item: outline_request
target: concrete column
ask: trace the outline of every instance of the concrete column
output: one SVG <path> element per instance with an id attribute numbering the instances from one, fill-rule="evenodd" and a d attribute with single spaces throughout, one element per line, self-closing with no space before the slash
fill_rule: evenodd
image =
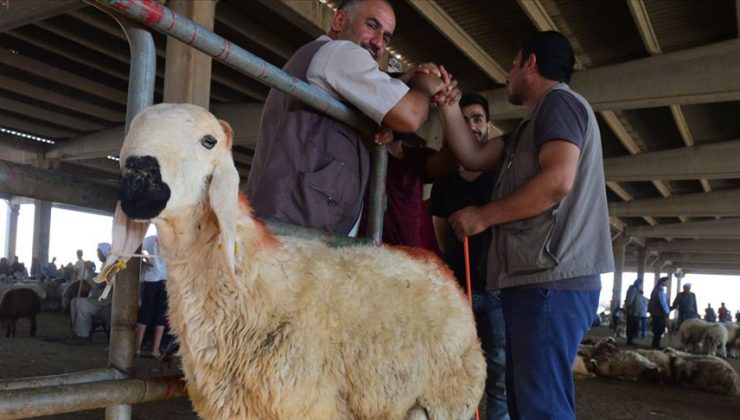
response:
<path id="1" fill-rule="evenodd" d="M 611 307 L 614 309 L 619 307 L 621 302 L 622 280 L 623 271 L 625 259 L 625 255 L 626 247 L 628 243 L 628 239 L 621 235 L 612 242 L 613 247 L 615 267 L 612 296 Z"/>
<path id="2" fill-rule="evenodd" d="M 673 281 L 674 281 L 672 272 L 668 272 L 668 279 L 669 277 L 666 293 L 666 295 L 668 299 L 669 305 L 673 302 Z"/>
<path id="3" fill-rule="evenodd" d="M 8 207 L 8 211 L 6 223 L 6 233 L 5 242 L 6 256 L 11 262 L 16 253 L 17 235 L 18 221 L 20 206 L 19 204 L 13 204 L 8 201 L 7 203 Z"/>
<path id="4" fill-rule="evenodd" d="M 51 202 L 39 200 L 35 200 L 35 212 L 33 237 L 32 256 L 37 259 L 40 264 L 48 262 L 49 252 L 50 230 L 51 208 Z"/>
<path id="5" fill-rule="evenodd" d="M 638 247 L 637 251 L 637 276 L 644 279 L 645 277 L 645 273 L 647 258 L 647 251 L 645 247 Z"/>
<path id="6" fill-rule="evenodd" d="M 183 43 L 168 36 L 167 43 L 164 88 L 164 102 L 192 103 L 209 109 L 212 59 L 203 53 L 192 48 Z M 167 3 L 172 10 L 210 30 L 213 30 L 217 0 L 202 0 L 198 1 L 184 0 L 172 0 Z"/>

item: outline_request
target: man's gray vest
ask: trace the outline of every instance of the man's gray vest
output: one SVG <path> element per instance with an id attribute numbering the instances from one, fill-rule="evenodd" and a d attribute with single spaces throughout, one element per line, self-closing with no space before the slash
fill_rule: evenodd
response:
<path id="1" fill-rule="evenodd" d="M 569 89 L 565 83 L 559 83 L 549 91 L 563 90 L 575 96 L 585 107 L 588 113 L 588 123 L 581 148 L 576 177 L 571 191 L 560 203 L 542 214 L 530 218 L 495 226 L 488 261 L 488 289 L 498 289 L 547 282 L 612 271 L 614 267 L 602 160 L 601 140 L 596 118 L 590 106 L 584 98 Z M 521 123 L 507 145 L 492 198 L 498 200 L 510 195 L 533 177 L 540 169 L 535 134 L 535 122 L 539 115 L 541 101 Z"/>
<path id="2" fill-rule="evenodd" d="M 369 175 L 369 155 L 362 143 L 359 135 L 351 128 L 305 105 L 298 100 L 276 89 L 271 89 L 263 109 L 258 140 L 246 188 L 246 193 L 251 202 L 257 216 L 341 234 L 347 234 L 354 225 L 360 213 L 363 198 Z M 301 47 L 282 69 L 297 78 L 306 82 L 306 73 L 314 54 L 328 41 L 314 41 Z"/>

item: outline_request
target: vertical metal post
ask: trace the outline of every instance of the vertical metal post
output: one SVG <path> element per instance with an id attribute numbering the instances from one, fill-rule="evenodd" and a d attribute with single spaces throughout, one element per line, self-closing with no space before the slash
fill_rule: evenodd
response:
<path id="1" fill-rule="evenodd" d="M 369 195 L 368 221 L 367 234 L 370 239 L 376 244 L 381 243 L 382 239 L 384 206 L 385 202 L 385 183 L 387 171 L 387 165 L 388 159 L 387 146 L 374 146 L 372 153 L 372 163 L 370 176 Z"/>
<path id="2" fill-rule="evenodd" d="M 140 260 L 131 258 L 126 269 L 118 274 L 114 286 L 111 327 L 109 365 L 128 374 L 131 370 L 135 349 L 135 333 L 139 294 L 139 280 Z M 129 82 L 125 133 L 127 132 L 133 119 L 139 112 L 153 103 L 156 75 L 156 50 L 151 33 L 146 29 L 133 22 L 114 16 L 119 21 L 129 41 L 131 53 L 131 62 Z M 131 420 L 131 404 L 106 406 L 106 420 Z"/>
<path id="3" fill-rule="evenodd" d="M 12 203 L 10 199 L 7 202 L 8 210 L 6 224 L 6 231 L 5 242 L 6 256 L 12 264 L 12 262 L 16 252 L 18 220 L 21 205 Z"/>

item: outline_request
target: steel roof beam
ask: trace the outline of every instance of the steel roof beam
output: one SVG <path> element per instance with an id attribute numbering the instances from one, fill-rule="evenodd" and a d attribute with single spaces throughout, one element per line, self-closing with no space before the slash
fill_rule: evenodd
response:
<path id="1" fill-rule="evenodd" d="M 578 72 L 573 73 L 571 87 L 588 99 L 595 110 L 629 109 L 740 100 L 740 80 L 737 76 L 736 68 L 740 58 L 740 38 L 722 42 Z M 492 111 L 492 120 L 519 118 L 526 114 L 525 107 L 509 105 L 505 87 L 486 92 Z"/>
<path id="2" fill-rule="evenodd" d="M 621 182 L 663 180 L 721 179 L 734 178 L 740 178 L 740 167 L 736 157 L 740 155 L 740 140 L 724 142 L 686 148 L 682 148 L 604 159 L 604 168 L 607 181 Z"/>
<path id="3" fill-rule="evenodd" d="M 669 237 L 673 238 L 726 239 L 740 239 L 740 219 L 720 219 L 722 220 L 694 221 L 686 223 L 666 224 L 661 224 L 654 226 L 630 226 L 626 227 L 624 233 L 628 236 L 651 238 L 660 238 Z"/>

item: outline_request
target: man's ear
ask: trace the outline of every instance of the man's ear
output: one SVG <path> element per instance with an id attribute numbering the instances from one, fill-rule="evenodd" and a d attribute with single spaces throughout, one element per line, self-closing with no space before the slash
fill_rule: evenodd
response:
<path id="1" fill-rule="evenodd" d="M 337 10 L 334 14 L 332 19 L 331 30 L 333 32 L 338 33 L 342 32 L 349 21 L 349 17 L 345 10 Z"/>
<path id="2" fill-rule="evenodd" d="M 525 68 L 526 72 L 532 74 L 532 73 L 537 74 L 538 74 L 537 67 L 537 58 L 535 54 L 534 53 L 530 53 L 527 58 L 527 60 L 525 63 Z"/>

